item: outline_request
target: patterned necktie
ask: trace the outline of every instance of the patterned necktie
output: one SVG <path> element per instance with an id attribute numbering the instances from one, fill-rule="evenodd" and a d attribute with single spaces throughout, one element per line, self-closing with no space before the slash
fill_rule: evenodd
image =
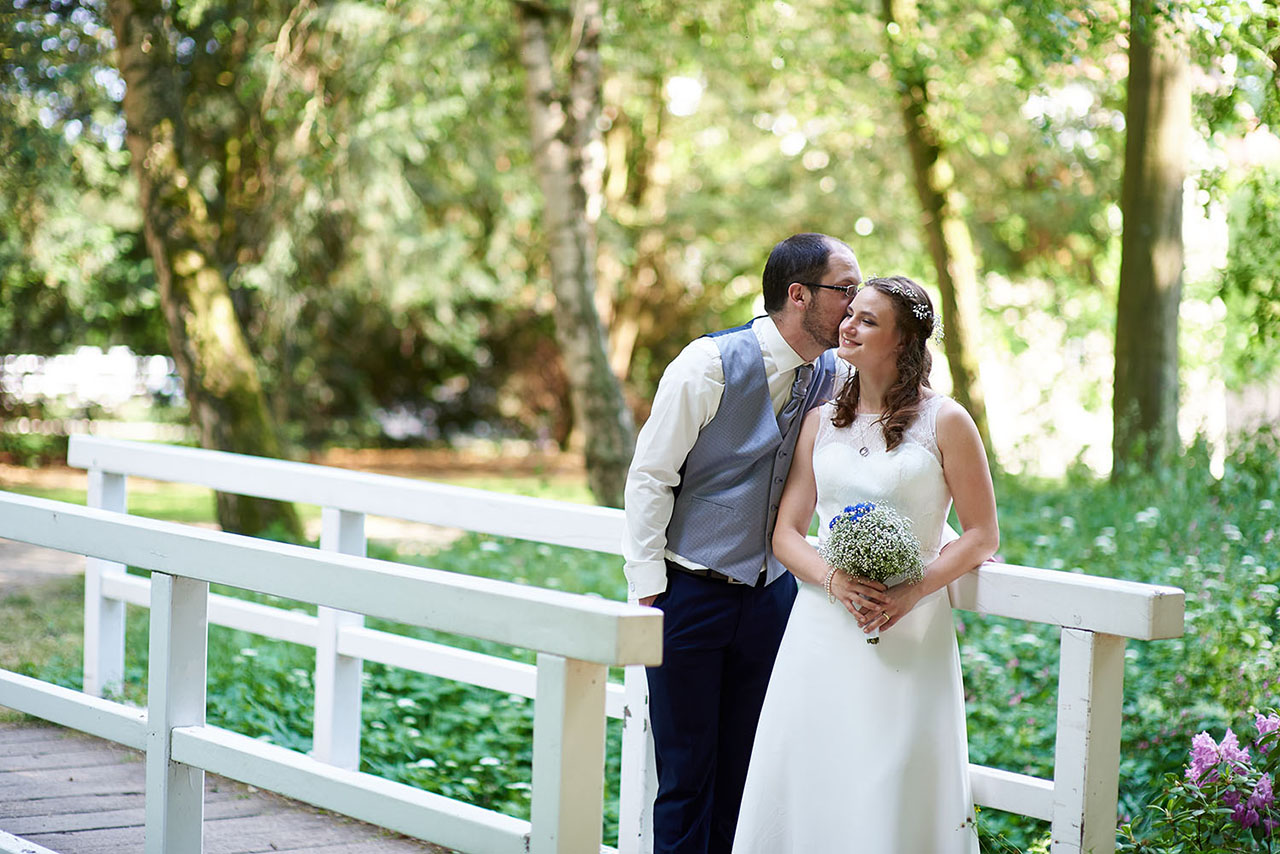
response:
<path id="1" fill-rule="evenodd" d="M 811 383 L 813 374 L 813 365 L 803 364 L 796 369 L 790 398 L 786 403 L 778 416 L 778 424 L 780 433 L 785 436 L 796 417 L 801 411 Z"/>

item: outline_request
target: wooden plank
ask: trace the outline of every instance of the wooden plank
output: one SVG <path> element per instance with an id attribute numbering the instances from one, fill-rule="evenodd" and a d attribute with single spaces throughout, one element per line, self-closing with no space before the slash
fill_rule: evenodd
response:
<path id="1" fill-rule="evenodd" d="M 0 823 L 13 835 L 0 834 L 0 854 L 11 854 L 3 847 L 6 838 L 20 841 L 40 854 L 118 854 L 142 850 L 145 807 L 142 785 L 144 766 L 138 753 L 101 740 L 68 732 L 46 724 L 0 725 L 0 747 L 8 736 L 23 738 L 28 747 L 68 742 L 80 747 L 92 743 L 120 764 L 99 764 L 77 769 L 39 769 L 0 771 Z M 447 849 L 399 836 L 382 828 L 357 822 L 209 773 L 205 777 L 205 851 L 238 854 L 261 851 L 314 852 L 318 854 L 447 854 Z"/>
<path id="2" fill-rule="evenodd" d="M 317 619 L 308 613 L 284 609 L 220 594 L 210 594 L 209 599 L 209 621 L 215 624 L 301 645 L 315 646 Z M 150 607 L 150 579 L 135 575 L 104 576 L 102 587 L 105 595 L 118 600 L 143 607 Z"/>
<path id="3" fill-rule="evenodd" d="M 92 739 L 93 737 L 76 731 L 53 726 L 41 721 L 27 721 L 0 723 L 0 745 L 20 744 L 26 741 L 44 741 L 52 739 Z"/>
<path id="4" fill-rule="evenodd" d="M 207 671 L 207 625 L 208 582 L 158 573 L 152 577 L 149 638 L 148 710 L 145 767 L 147 799 L 146 806 L 146 854 L 173 854 L 177 852 L 199 852 L 202 837 L 204 769 L 175 761 L 171 755 L 171 733 L 174 727 L 205 723 Z"/>
<path id="5" fill-rule="evenodd" d="M 116 828 L 75 832 L 63 832 L 34 835 L 27 837 L 30 841 L 46 846 L 62 854 L 119 854 L 142 851 L 144 842 L 143 828 L 139 826 L 130 828 Z"/>
<path id="6" fill-rule="evenodd" d="M 377 838 L 381 830 L 366 824 L 355 822 L 344 822 L 332 816 L 298 810 L 265 815 L 231 819 L 209 820 L 205 821 L 204 854 L 249 854 L 253 852 L 272 852 L 293 847 L 331 843 L 348 843 Z"/>
<path id="7" fill-rule="evenodd" d="M 43 833 L 143 826 L 145 819 L 145 809 L 143 803 L 137 806 L 119 809 L 103 809 L 92 812 L 62 813 L 16 817 L 5 821 L 6 829 L 18 835 L 29 836 Z M 244 798 L 224 799 L 206 804 L 206 824 L 211 820 L 222 820 L 280 814 L 281 809 L 261 799 Z"/>
<path id="8" fill-rule="evenodd" d="M 83 680 L 84 693 L 100 697 L 110 690 L 118 689 L 123 682 L 126 611 L 124 604 L 103 595 L 103 579 L 124 576 L 125 565 L 96 558 L 87 558 L 85 572 Z M 121 513 L 127 513 L 127 479 L 120 474 L 94 470 L 89 472 L 87 501 L 88 506 Z"/>
<path id="9" fill-rule="evenodd" d="M 66 815 L 143 807 L 146 795 L 142 791 L 124 792 L 114 790 L 109 792 L 59 796 L 45 796 L 42 791 L 39 796 L 12 800 L 0 800 L 0 820 L 13 817 Z M 219 789 L 206 786 L 205 804 L 209 805 L 229 800 L 248 800 L 250 796 L 242 785 L 239 790 L 231 790 L 225 786 Z M 18 794 L 30 795 L 29 791 Z"/>
<path id="10" fill-rule="evenodd" d="M 656 766 L 652 734 L 650 728 L 648 683 L 645 670 L 637 666 L 625 667 L 624 686 L 625 702 L 620 762 L 619 821 L 618 854 L 651 854 L 653 847 L 653 809 L 657 787 Z"/>
<path id="11" fill-rule="evenodd" d="M 15 756 L 31 753 L 63 753 L 81 750 L 102 744 L 101 740 L 72 730 L 45 728 L 29 730 L 29 734 L 21 735 L 17 732 L 10 734 L 0 731 L 0 756 Z"/>
<path id="12" fill-rule="evenodd" d="M 142 807 L 144 800 L 143 793 L 112 793 L 59 797 L 45 797 L 41 796 L 11 801 L 0 801 L 0 821 L 12 818 L 24 818 L 34 816 L 45 816 L 66 815 Z"/>
<path id="13" fill-rule="evenodd" d="M 280 854 L 450 854 L 449 850 L 429 843 L 404 837 L 392 837 L 365 840 L 355 843 L 342 843 L 318 846 L 307 844 L 303 847 L 280 849 Z"/>
<path id="14" fill-rule="evenodd" d="M 347 770 L 358 770 L 360 757 L 363 660 L 359 657 L 342 654 L 339 645 L 342 628 L 363 626 L 363 615 L 323 606 L 318 609 L 315 647 L 314 694 L 313 757 Z M 322 528 L 320 546 L 322 550 L 362 556 L 367 554 L 365 515 L 327 507 L 322 509 Z"/>
<path id="15" fill-rule="evenodd" d="M 5 670 L 0 670 L 0 704 L 52 722 L 136 748 L 142 748 L 145 740 L 145 711 L 58 686 Z"/>
<path id="16" fill-rule="evenodd" d="M 619 555 L 624 527 L 623 511 L 547 499 L 502 495 L 483 490 L 217 451 L 75 435 L 70 440 L 67 464 L 76 467 L 207 486 L 218 491 L 315 504 L 325 507 L 609 553 Z"/>
<path id="17" fill-rule="evenodd" d="M 979 805 L 1048 820 L 1053 818 L 1053 782 L 1042 778 L 971 763 L 969 769 L 974 801 Z"/>
<path id="18" fill-rule="evenodd" d="M 0 757 L 0 773 L 41 768 L 52 770 L 85 768 L 101 765 L 115 764 L 119 761 L 113 753 L 107 751 L 90 749 L 82 749 L 77 751 L 29 754 Z"/>
<path id="19" fill-rule="evenodd" d="M 985 564 L 978 569 L 964 575 L 949 585 L 950 600 L 953 608 L 1144 640 L 1182 637 L 1185 595 L 1181 589 L 1075 573 L 1004 564 Z"/>
<path id="20" fill-rule="evenodd" d="M 127 765 L 103 766 L 92 769 L 62 769 L 51 771 L 34 770 L 9 773 L 0 778 L 0 801 L 24 797 L 36 791 L 47 797 L 73 796 L 116 792 L 139 793 L 144 792 L 142 762 Z"/>
<path id="21" fill-rule="evenodd" d="M 1056 741 L 1054 767 L 1054 791 L 1050 849 L 1053 854 L 1111 854 L 1115 849 L 1123 687 L 1125 638 L 1063 628 L 1061 642 Z"/>
<path id="22" fill-rule="evenodd" d="M 13 835 L 0 831 L 0 854 L 56 854 L 58 853 Z"/>
<path id="23" fill-rule="evenodd" d="M 346 555 L 322 553 L 314 549 L 109 512 L 0 491 L 0 536 L 113 560 L 131 565 L 314 603 L 608 665 L 657 664 L 661 661 L 661 611 L 619 602 L 506 582 Z"/>
<path id="24" fill-rule="evenodd" d="M 598 854 L 601 846 L 601 815 L 603 808 L 603 771 L 605 756 L 605 688 L 608 671 L 602 665 L 545 654 L 538 655 L 538 679 L 534 726 L 530 850 L 534 854 Z"/>
<path id="25" fill-rule="evenodd" d="M 334 768 L 299 753 L 211 726 L 178 728 L 172 732 L 172 752 L 175 759 L 330 809 L 406 834 L 478 854 L 525 854 L 529 822 L 363 773 Z"/>

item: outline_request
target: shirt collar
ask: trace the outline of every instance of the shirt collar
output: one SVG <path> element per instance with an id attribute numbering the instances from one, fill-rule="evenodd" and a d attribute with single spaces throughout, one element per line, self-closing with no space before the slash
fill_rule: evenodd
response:
<path id="1" fill-rule="evenodd" d="M 808 364 L 787 342 L 778 329 L 772 317 L 765 315 L 754 322 L 759 325 L 762 344 L 764 349 L 772 359 L 776 368 L 780 372 L 793 370 L 803 364 Z"/>

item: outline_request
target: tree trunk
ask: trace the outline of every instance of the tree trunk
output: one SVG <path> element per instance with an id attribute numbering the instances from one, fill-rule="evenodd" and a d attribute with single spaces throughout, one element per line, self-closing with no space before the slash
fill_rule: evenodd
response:
<path id="1" fill-rule="evenodd" d="M 1130 467 L 1149 468 L 1160 455 L 1177 448 L 1178 320 L 1183 265 L 1182 217 L 1187 141 L 1191 118 L 1191 100 L 1186 43 L 1172 22 L 1156 10 L 1154 0 L 1135 0 L 1132 7 L 1127 93 L 1125 162 L 1121 202 L 1124 225 L 1117 315 L 1113 404 L 1113 479 Z"/>
<path id="2" fill-rule="evenodd" d="M 599 165 L 589 160 L 591 144 L 598 133 L 596 120 L 600 110 L 600 68 L 599 47 L 602 25 L 600 0 L 580 0 L 567 28 L 571 46 L 567 92 L 557 86 L 550 45 L 549 27 L 567 21 L 569 16 L 542 3 L 517 0 L 520 37 L 519 51 L 526 77 L 526 93 L 535 165 L 544 199 L 545 230 L 548 237 L 557 339 L 564 358 L 574 416 L 585 437 L 585 459 L 590 488 L 599 504 L 621 507 L 626 472 L 634 446 L 634 427 L 617 378 L 609 366 L 603 330 L 595 304 L 597 275 L 594 227 L 589 208 L 594 197 L 598 208 L 599 184 Z"/>
<path id="3" fill-rule="evenodd" d="M 110 0 L 107 11 L 116 37 L 119 70 L 127 86 L 123 104 L 133 169 L 138 182 L 146 245 L 155 269 L 170 344 L 202 447 L 279 458 L 280 444 L 271 424 L 255 364 L 234 311 L 227 282 L 212 251 L 219 233 L 191 176 L 198 170 L 185 151 L 186 137 L 182 97 L 182 75 L 171 52 L 167 20 L 169 5 L 158 0 Z M 276 523 L 290 536 L 301 538 L 301 525 L 292 505 L 235 495 L 217 495 L 218 519 L 224 530 L 258 534 Z"/>
<path id="4" fill-rule="evenodd" d="M 882 0 L 882 14 L 893 76 L 899 90 L 899 100 L 927 242 L 937 276 L 941 300 L 940 311 L 945 330 L 943 344 L 952 381 L 952 395 L 973 417 L 989 457 L 994 455 L 977 363 L 972 342 L 978 334 L 978 284 L 977 261 L 969 229 L 958 209 L 953 172 L 935 128 L 930 123 L 927 112 L 929 101 L 926 70 L 918 65 L 914 49 L 915 9 L 912 1 L 897 6 L 894 0 Z"/>
<path id="5" fill-rule="evenodd" d="M 630 244 L 635 259 L 625 266 L 616 257 L 610 259 L 617 291 L 608 324 L 610 364 L 616 376 L 626 381 L 638 343 L 651 332 L 655 314 L 662 315 L 661 307 L 670 295 L 665 293 L 671 278 L 666 262 L 667 236 L 664 228 L 671 171 L 669 161 L 670 146 L 665 133 L 664 76 L 657 75 L 642 82 L 645 106 L 638 116 L 629 116 L 619 110 L 607 138 L 609 182 L 605 189 L 606 203 L 614 213 L 615 220 L 633 236 Z M 608 101 L 619 103 L 627 97 L 621 91 Z"/>

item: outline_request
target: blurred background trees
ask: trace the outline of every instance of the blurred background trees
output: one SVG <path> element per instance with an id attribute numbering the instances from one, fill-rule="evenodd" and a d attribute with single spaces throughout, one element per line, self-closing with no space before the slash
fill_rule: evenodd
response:
<path id="1" fill-rule="evenodd" d="M 746 320 L 757 309 L 760 271 L 771 245 L 793 231 L 820 230 L 848 240 L 867 274 L 907 273 L 933 292 L 949 334 L 933 380 L 986 418 L 996 462 L 1012 471 L 1056 473 L 1078 461 L 1104 472 L 1132 457 L 1138 473 L 1156 464 L 1146 451 L 1225 427 L 1221 409 L 1275 383 L 1280 297 L 1270 263 L 1278 243 L 1277 5 L 1263 2 L 1135 4 L 854 2 L 824 6 L 743 0 L 613 3 L 525 0 L 358 2 L 16 0 L 0 10 L 0 351 L 45 354 L 115 344 L 175 358 L 203 444 L 294 454 L 330 446 L 516 438 L 584 453 L 597 499 L 615 504 L 634 417 L 641 421 L 662 368 L 692 336 Z M 1138 104 L 1144 14 L 1186 46 L 1185 182 L 1170 173 L 1161 190 L 1137 183 Z M 1189 241 L 1162 309 L 1132 278 L 1129 244 L 1145 229 Z M 239 407 L 205 388 L 232 365 L 262 393 L 256 428 L 211 429 Z M 1131 422 L 1155 441 L 1121 431 L 1123 412 L 1141 411 L 1160 376 L 1160 418 Z M 190 355 L 194 329 L 209 332 L 211 353 L 231 353 L 238 332 L 248 359 Z M 1159 224 L 1147 202 L 1180 189 L 1186 201 Z M 150 91 L 160 114 L 129 107 L 147 95 L 145 69 L 167 81 Z M 7 416 L 39 413 L 17 396 L 0 394 Z M 548 139 L 566 146 L 559 167 L 548 161 Z"/>

